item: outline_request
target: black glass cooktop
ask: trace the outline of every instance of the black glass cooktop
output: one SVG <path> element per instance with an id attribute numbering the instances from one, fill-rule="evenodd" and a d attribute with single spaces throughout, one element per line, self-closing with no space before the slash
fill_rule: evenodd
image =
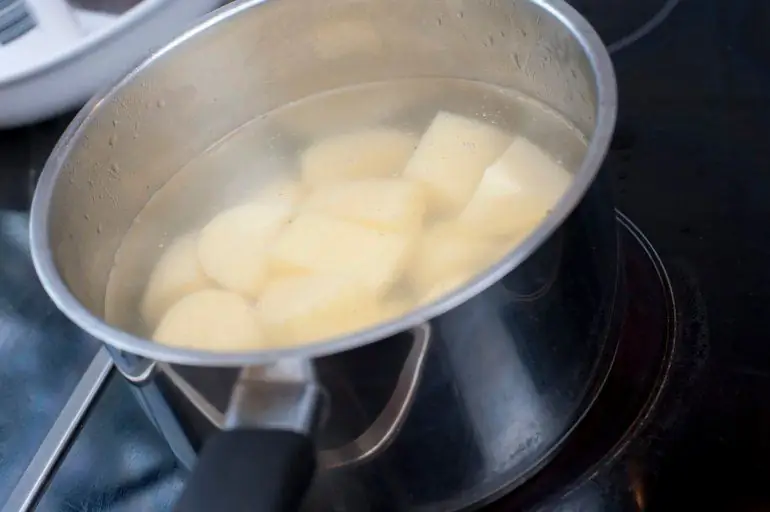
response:
<path id="1" fill-rule="evenodd" d="M 613 375 L 591 414 L 559 456 L 527 485 L 490 506 L 490 510 L 669 510 L 685 507 L 737 511 L 770 509 L 770 342 L 770 148 L 770 3 L 765 0 L 649 0 L 640 1 L 571 0 L 597 28 L 612 51 L 619 85 L 619 123 L 605 167 L 615 178 L 617 203 L 623 224 L 627 266 L 636 313 L 623 330 L 630 341 L 620 346 Z M 112 372 L 109 359 L 94 341 L 77 332 L 57 313 L 35 281 L 26 246 L 26 213 L 35 175 L 67 121 L 68 117 L 0 134 L 0 411 L 0 512 L 30 509 L 96 511 L 169 510 L 186 474 L 145 413 L 133 390 Z M 90 410 L 77 406 L 95 397 Z M 176 455 L 189 456 L 182 445 Z"/>

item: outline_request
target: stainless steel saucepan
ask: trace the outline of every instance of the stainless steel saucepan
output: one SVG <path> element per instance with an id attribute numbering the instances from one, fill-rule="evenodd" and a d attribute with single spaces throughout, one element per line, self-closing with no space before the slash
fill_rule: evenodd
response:
<path id="1" fill-rule="evenodd" d="M 608 53 L 591 27 L 563 0 L 424 0 L 416 3 L 393 0 L 245 0 L 220 9 L 148 59 L 108 91 L 89 102 L 65 132 L 46 165 L 35 194 L 31 217 L 32 254 L 40 279 L 55 303 L 74 323 L 109 346 L 121 371 L 137 385 L 157 379 L 190 439 L 202 448 L 177 510 L 293 510 L 303 502 L 311 509 L 381 510 L 453 510 L 481 502 L 519 484 L 548 460 L 587 410 L 603 382 L 613 354 L 613 331 L 622 294 L 613 206 L 601 167 L 616 119 L 615 79 Z M 357 84 L 416 77 L 463 78 L 517 89 L 555 108 L 585 133 L 590 143 L 568 191 L 536 230 L 490 269 L 445 299 L 368 330 L 306 347 L 236 353 L 209 352 L 161 345 L 111 326 L 104 319 L 106 284 L 121 240 L 150 197 L 186 163 L 239 126 L 279 106 L 324 91 Z"/>

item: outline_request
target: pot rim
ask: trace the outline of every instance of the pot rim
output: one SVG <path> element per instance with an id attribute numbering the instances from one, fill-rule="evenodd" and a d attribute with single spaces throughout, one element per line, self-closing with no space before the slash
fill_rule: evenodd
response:
<path id="1" fill-rule="evenodd" d="M 569 188 L 544 220 L 510 252 L 485 272 L 476 276 L 458 290 L 438 301 L 415 309 L 400 317 L 364 330 L 295 347 L 255 350 L 238 352 L 212 351 L 168 346 L 112 327 L 89 310 L 71 293 L 57 269 L 49 242 L 49 210 L 54 190 L 73 145 L 95 116 L 100 104 L 108 100 L 158 59 L 197 34 L 250 8 L 255 8 L 270 0 L 245 0 L 236 4 L 222 7 L 208 14 L 196 25 L 151 55 L 127 75 L 92 98 L 75 117 L 59 140 L 43 169 L 33 197 L 30 216 L 30 243 L 33 263 L 42 285 L 56 306 L 77 325 L 89 334 L 119 350 L 163 362 L 201 366 L 238 366 L 264 364 L 287 358 L 314 358 L 348 350 L 380 340 L 415 327 L 456 307 L 485 290 L 527 259 L 566 219 L 580 202 L 598 173 L 607 151 L 614 128 L 617 109 L 617 96 L 615 75 L 608 51 L 593 28 L 578 12 L 563 0 L 527 0 L 548 12 L 562 23 L 581 45 L 595 74 L 597 85 L 596 125 L 583 160 Z"/>

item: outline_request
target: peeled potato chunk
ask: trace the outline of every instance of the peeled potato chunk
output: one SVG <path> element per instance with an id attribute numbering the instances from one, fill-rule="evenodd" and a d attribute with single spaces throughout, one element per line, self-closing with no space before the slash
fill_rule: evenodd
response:
<path id="1" fill-rule="evenodd" d="M 402 179 L 369 179 L 343 182 L 319 187 L 309 195 L 303 206 L 305 211 L 316 212 L 360 223 L 376 229 L 409 232 L 419 231 L 425 211 L 424 193 L 418 184 Z"/>
<path id="2" fill-rule="evenodd" d="M 196 236 L 188 235 L 180 238 L 173 242 L 160 257 L 151 274 L 140 304 L 140 314 L 145 323 L 150 329 L 154 328 L 169 308 L 183 296 L 210 286 L 210 282 L 203 270 L 198 258 Z"/>
<path id="3" fill-rule="evenodd" d="M 300 201 L 304 198 L 306 191 L 302 184 L 298 181 L 287 179 L 281 179 L 268 184 L 259 190 L 254 201 L 273 203 L 277 207 L 281 206 L 291 211 L 293 211 Z"/>
<path id="4" fill-rule="evenodd" d="M 273 243 L 270 255 L 271 267 L 280 273 L 316 273 L 341 275 L 361 285 L 376 295 L 384 294 L 400 276 L 407 261 L 413 235 L 404 233 L 386 232 L 365 227 L 355 223 L 315 213 L 304 213 L 295 218 Z"/>
<path id="5" fill-rule="evenodd" d="M 357 283 L 341 276 L 329 275 L 300 275 L 278 278 L 267 284 L 258 305 L 259 318 L 273 344 L 291 344 L 322 339 L 354 331 L 377 322 L 381 314 L 376 301 L 369 291 Z"/>
<path id="6" fill-rule="evenodd" d="M 484 174 L 473 196 L 459 216 L 459 222 L 481 233 L 492 236 L 514 234 L 530 230 L 541 221 L 568 188 L 571 180 L 570 174 L 553 160 L 541 149 L 525 138 L 517 138 L 499 159 L 485 170 Z"/>
<path id="7" fill-rule="evenodd" d="M 293 202 L 278 200 L 274 201 L 266 200 L 241 205 L 219 214 L 204 227 L 200 234 L 198 245 L 198 254 L 205 273 L 225 288 L 254 297 L 258 295 L 266 278 L 266 259 L 269 244 L 290 218 L 293 212 Z"/>
<path id="8" fill-rule="evenodd" d="M 491 125 L 443 111 L 438 113 L 422 137 L 403 174 L 407 178 L 423 184 L 428 194 L 428 207 L 430 212 L 439 214 L 454 213 L 464 207 L 473 194 L 486 167 L 496 160 L 511 143 L 511 137 Z"/>
<path id="9" fill-rule="evenodd" d="M 163 317 L 153 336 L 154 341 L 174 346 L 200 349 L 221 350 L 245 350 L 258 348 L 263 345 L 263 338 L 255 308 L 246 300 L 238 294 L 222 290 L 209 289 L 196 292 L 181 299 Z"/>
<path id="10" fill-rule="evenodd" d="M 422 297 L 420 301 L 421 304 L 426 304 L 431 303 L 457 289 L 471 279 L 473 276 L 473 272 L 466 272 L 464 273 L 460 273 L 443 278 L 432 286 Z"/>
<path id="11" fill-rule="evenodd" d="M 380 321 L 384 321 L 391 320 L 404 315 L 414 308 L 415 304 L 414 300 L 404 297 L 400 297 L 396 298 L 392 298 L 382 301 L 380 308 Z"/>
<path id="12" fill-rule="evenodd" d="M 411 263 L 408 267 L 407 275 L 418 296 L 422 297 L 428 293 L 443 280 L 456 275 L 464 275 L 469 278 L 476 273 L 480 272 L 502 255 L 501 244 L 483 238 L 472 236 L 459 230 L 455 225 L 442 223 L 434 226 L 428 230 L 417 244 Z"/>
<path id="13" fill-rule="evenodd" d="M 337 181 L 366 178 L 379 178 L 400 175 L 417 145 L 417 138 L 411 135 L 394 129 L 371 129 L 329 137 L 318 142 L 307 149 L 301 156 L 301 168 L 302 178 L 305 183 L 313 186 Z"/>

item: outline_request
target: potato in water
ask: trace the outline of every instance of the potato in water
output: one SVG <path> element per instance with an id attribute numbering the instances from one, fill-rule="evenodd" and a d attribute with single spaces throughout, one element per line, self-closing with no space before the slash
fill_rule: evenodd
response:
<path id="1" fill-rule="evenodd" d="M 367 180 L 352 180 L 318 187 L 309 196 L 303 206 L 306 211 L 326 214 L 342 219 L 360 223 L 369 227 L 388 231 L 415 232 L 421 227 L 426 208 L 424 193 L 419 184 L 402 179 L 369 179 Z"/>
<path id="2" fill-rule="evenodd" d="M 310 141 L 299 146 L 295 164 L 300 173 L 291 173 L 203 223 L 198 232 L 178 239 L 161 257 L 146 286 L 140 310 L 154 340 L 174 346 L 223 351 L 237 351 L 296 346 L 347 334 L 399 317 L 420 306 L 442 299 L 497 262 L 543 219 L 568 188 L 572 176 L 534 141 L 477 118 L 439 110 L 411 132 L 381 125 Z M 422 138 L 411 135 L 423 131 Z"/>
<path id="3" fill-rule="evenodd" d="M 368 287 L 346 277 L 333 274 L 318 273 L 294 276 L 280 277 L 268 284 L 258 304 L 259 317 L 266 331 L 273 341 L 281 345 L 302 343 L 348 333 L 371 325 L 384 318 L 385 313 Z"/>
<path id="4" fill-rule="evenodd" d="M 570 175 L 533 143 L 523 138 L 516 138 L 511 145 L 496 162 L 487 168 L 469 203 L 465 206 L 458 219 L 460 223 L 478 232 L 494 236 L 502 236 L 528 231 L 539 223 L 567 189 L 571 180 Z"/>
<path id="5" fill-rule="evenodd" d="M 400 174 L 417 145 L 417 139 L 411 135 L 396 130 L 383 128 L 359 131 L 335 136 L 319 141 L 304 151 L 301 157 L 302 179 L 308 186 L 360 178 L 382 178 Z"/>
<path id="6" fill-rule="evenodd" d="M 497 159 L 505 150 L 511 142 L 511 136 L 488 124 L 446 112 L 439 112 L 428 128 L 404 171 L 404 177 L 424 185 L 429 198 L 429 207 L 432 212 L 441 213 L 453 213 L 459 211 L 469 200 L 481 178 L 485 168 Z"/>
<path id="7" fill-rule="evenodd" d="M 176 301 L 193 292 L 209 287 L 211 284 L 200 263 L 197 252 L 197 238 L 193 235 L 187 235 L 180 238 L 172 243 L 162 255 L 151 274 L 140 304 L 141 317 L 147 326 L 154 328 L 166 312 Z"/>
<path id="8" fill-rule="evenodd" d="M 407 262 L 415 235 L 411 232 L 407 233 L 391 232 L 369 228 L 356 223 L 320 214 L 306 213 L 297 217 L 276 239 L 269 251 L 269 261 L 275 274 L 314 274 L 343 276 L 377 296 L 383 296 L 399 278 Z"/>
<path id="9" fill-rule="evenodd" d="M 240 350 L 257 348 L 265 342 L 263 337 L 255 309 L 252 304 L 240 295 L 222 290 L 210 289 L 196 292 L 181 299 L 168 310 L 153 335 L 154 340 L 170 345 L 201 349 L 220 350 Z"/>

